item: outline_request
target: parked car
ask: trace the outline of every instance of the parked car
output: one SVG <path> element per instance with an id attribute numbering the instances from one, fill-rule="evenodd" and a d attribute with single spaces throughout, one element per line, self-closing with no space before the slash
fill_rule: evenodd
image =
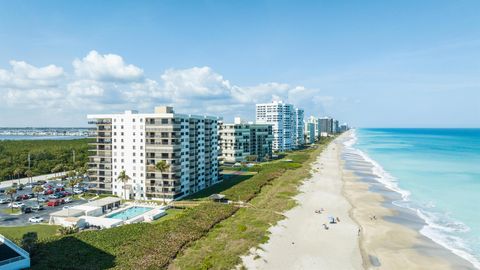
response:
<path id="1" fill-rule="evenodd" d="M 17 196 L 22 200 L 27 200 L 31 197 L 28 196 L 30 195 L 24 194 Z"/>
<path id="2" fill-rule="evenodd" d="M 31 207 L 33 211 L 39 211 L 44 209 L 43 205 L 42 204 L 39 204 L 35 205 Z"/>
<path id="3" fill-rule="evenodd" d="M 26 187 L 25 188 L 31 189 L 32 188 L 33 188 L 32 184 L 28 184 L 24 186 Z"/>
<path id="4" fill-rule="evenodd" d="M 65 198 L 64 202 L 65 200 L 65 203 L 69 203 L 73 202 L 73 199 L 70 197 L 66 197 L 68 198 Z"/>
<path id="5" fill-rule="evenodd" d="M 19 208 L 25 206 L 25 204 L 21 202 L 11 202 L 13 203 L 9 203 L 8 206 L 8 207 Z"/>
<path id="6" fill-rule="evenodd" d="M 60 205 L 60 201 L 58 200 L 51 200 L 47 202 L 47 206 L 52 207 Z"/>
<path id="7" fill-rule="evenodd" d="M 22 212 L 26 214 L 27 213 L 32 213 L 32 208 L 30 207 L 22 207 Z"/>
<path id="8" fill-rule="evenodd" d="M 54 190 L 52 189 L 48 189 L 44 191 L 44 195 L 47 195 L 54 194 Z"/>
<path id="9" fill-rule="evenodd" d="M 77 188 L 72 191 L 76 194 L 82 194 L 84 191 L 80 189 Z"/>
<path id="10" fill-rule="evenodd" d="M 60 183 L 57 183 L 56 186 L 59 187 L 64 187 L 64 184 Z"/>
<path id="11" fill-rule="evenodd" d="M 34 223 L 39 223 L 43 222 L 44 219 L 43 218 L 39 216 L 34 216 L 36 217 L 32 217 L 28 219 L 29 222 Z"/>
<path id="12" fill-rule="evenodd" d="M 56 192 L 60 192 L 66 190 L 62 187 L 57 187 L 55 190 Z"/>
<path id="13" fill-rule="evenodd" d="M 40 185 L 42 185 L 46 183 L 46 181 L 42 180 L 38 180 L 36 183 Z"/>
<path id="14" fill-rule="evenodd" d="M 7 198 L 3 198 L 1 199 L 0 200 L 0 204 L 6 204 L 10 202 L 11 201 Z"/>
<path id="15" fill-rule="evenodd" d="M 0 194 L 6 193 L 5 192 L 5 190 L 4 189 L 0 189 Z"/>
<path id="16" fill-rule="evenodd" d="M 45 203 L 43 202 L 47 202 L 47 199 L 43 197 L 39 197 L 38 200 L 38 202 Z"/>
<path id="17" fill-rule="evenodd" d="M 58 192 L 54 194 L 59 198 L 61 198 L 65 197 L 64 193 L 62 192 Z"/>
<path id="18" fill-rule="evenodd" d="M 67 196 L 69 196 L 73 195 L 73 193 L 66 191 L 62 191 L 64 192 L 60 192 L 66 197 Z"/>

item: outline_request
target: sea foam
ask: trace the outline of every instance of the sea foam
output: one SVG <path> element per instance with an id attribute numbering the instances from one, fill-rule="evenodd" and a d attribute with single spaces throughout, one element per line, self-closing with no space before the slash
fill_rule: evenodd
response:
<path id="1" fill-rule="evenodd" d="M 372 174 L 376 175 L 375 180 L 382 184 L 388 189 L 398 193 L 402 199 L 398 201 L 392 201 L 393 205 L 411 210 L 426 223 L 419 232 L 433 241 L 473 264 L 475 268 L 480 269 L 480 261 L 473 255 L 473 251 L 463 239 L 452 234 L 457 233 L 466 232 L 470 230 L 468 226 L 458 220 L 454 220 L 445 213 L 440 213 L 432 211 L 436 206 L 431 202 L 423 207 L 410 200 L 410 192 L 399 187 L 398 180 L 387 172 L 379 163 L 372 159 L 365 153 L 359 149 L 354 147 L 357 143 L 358 139 L 356 135 L 356 130 L 352 131 L 343 143 L 345 149 L 349 152 L 354 153 L 361 157 L 364 161 L 372 164 Z"/>

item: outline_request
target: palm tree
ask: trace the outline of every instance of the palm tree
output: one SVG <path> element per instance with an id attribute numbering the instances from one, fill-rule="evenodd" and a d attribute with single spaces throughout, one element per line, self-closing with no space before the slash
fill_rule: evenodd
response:
<path id="1" fill-rule="evenodd" d="M 44 188 L 42 186 L 38 185 L 37 185 L 33 187 L 32 191 L 36 194 L 37 200 L 37 205 L 39 202 L 39 194 L 44 192 Z"/>
<path id="2" fill-rule="evenodd" d="M 73 177 L 69 178 L 67 185 L 69 187 L 71 187 L 72 191 L 72 195 L 74 192 L 74 188 L 77 183 L 77 178 Z"/>
<path id="3" fill-rule="evenodd" d="M 155 164 L 155 169 L 159 171 L 163 174 L 163 172 L 164 172 L 170 168 L 170 166 L 165 160 L 161 160 Z M 165 195 L 163 191 L 163 182 L 162 185 L 162 192 L 163 202 L 165 205 Z"/>
<path id="4" fill-rule="evenodd" d="M 131 179 L 126 173 L 125 170 L 122 170 L 119 175 L 117 179 L 120 180 L 123 184 L 124 194 L 125 200 L 129 199 L 126 197 L 126 191 L 127 187 L 126 183 Z"/>
<path id="5" fill-rule="evenodd" d="M 17 192 L 18 191 L 14 188 L 9 188 L 5 193 L 10 196 L 11 202 L 11 212 L 13 212 L 13 208 L 14 196 Z"/>
<path id="6" fill-rule="evenodd" d="M 29 168 L 25 173 L 29 179 L 29 183 L 33 182 L 31 181 L 32 179 L 33 173 Z"/>
<path id="7" fill-rule="evenodd" d="M 21 167 L 16 167 L 18 168 L 15 168 L 14 172 L 13 172 L 15 176 L 16 174 L 18 181 L 20 177 L 20 176 L 23 172 L 23 169 Z"/>
<path id="8" fill-rule="evenodd" d="M 50 171 L 55 174 L 54 176 L 56 176 L 56 172 L 57 173 L 63 171 L 64 167 L 64 165 L 62 164 L 58 164 Z"/>

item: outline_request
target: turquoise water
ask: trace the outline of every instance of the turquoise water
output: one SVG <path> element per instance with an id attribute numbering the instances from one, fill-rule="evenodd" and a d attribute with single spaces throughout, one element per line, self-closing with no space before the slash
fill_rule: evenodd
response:
<path id="1" fill-rule="evenodd" d="M 131 207 L 119 212 L 106 216 L 108 218 L 118 219 L 125 220 L 131 219 L 135 217 L 145 213 L 153 209 L 154 208 L 145 207 L 141 207 L 133 206 L 135 207 Z"/>
<path id="2" fill-rule="evenodd" d="M 392 202 L 396 205 L 412 209 L 428 224 L 422 228 L 421 233 L 473 263 L 478 269 L 480 266 L 480 129 L 361 129 L 355 131 L 357 139 L 354 147 L 362 151 L 382 175 L 381 180 L 385 185 L 402 194 L 403 200 Z"/>

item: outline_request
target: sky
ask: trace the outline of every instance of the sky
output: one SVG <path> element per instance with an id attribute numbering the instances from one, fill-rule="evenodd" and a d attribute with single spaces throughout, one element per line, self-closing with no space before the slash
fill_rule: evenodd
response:
<path id="1" fill-rule="evenodd" d="M 117 113 L 132 109 L 147 113 L 159 105 L 172 105 L 178 113 L 206 114 L 221 116 L 228 122 L 236 115 L 254 121 L 255 104 L 279 99 L 305 109 L 305 116 L 330 116 L 356 127 L 480 127 L 480 1 L 405 0 L 381 1 L 205 1 L 198 0 L 170 1 L 75 1 L 14 1 L 0 0 L 0 127 L 48 126 L 77 127 L 87 126 L 86 114 Z"/>

